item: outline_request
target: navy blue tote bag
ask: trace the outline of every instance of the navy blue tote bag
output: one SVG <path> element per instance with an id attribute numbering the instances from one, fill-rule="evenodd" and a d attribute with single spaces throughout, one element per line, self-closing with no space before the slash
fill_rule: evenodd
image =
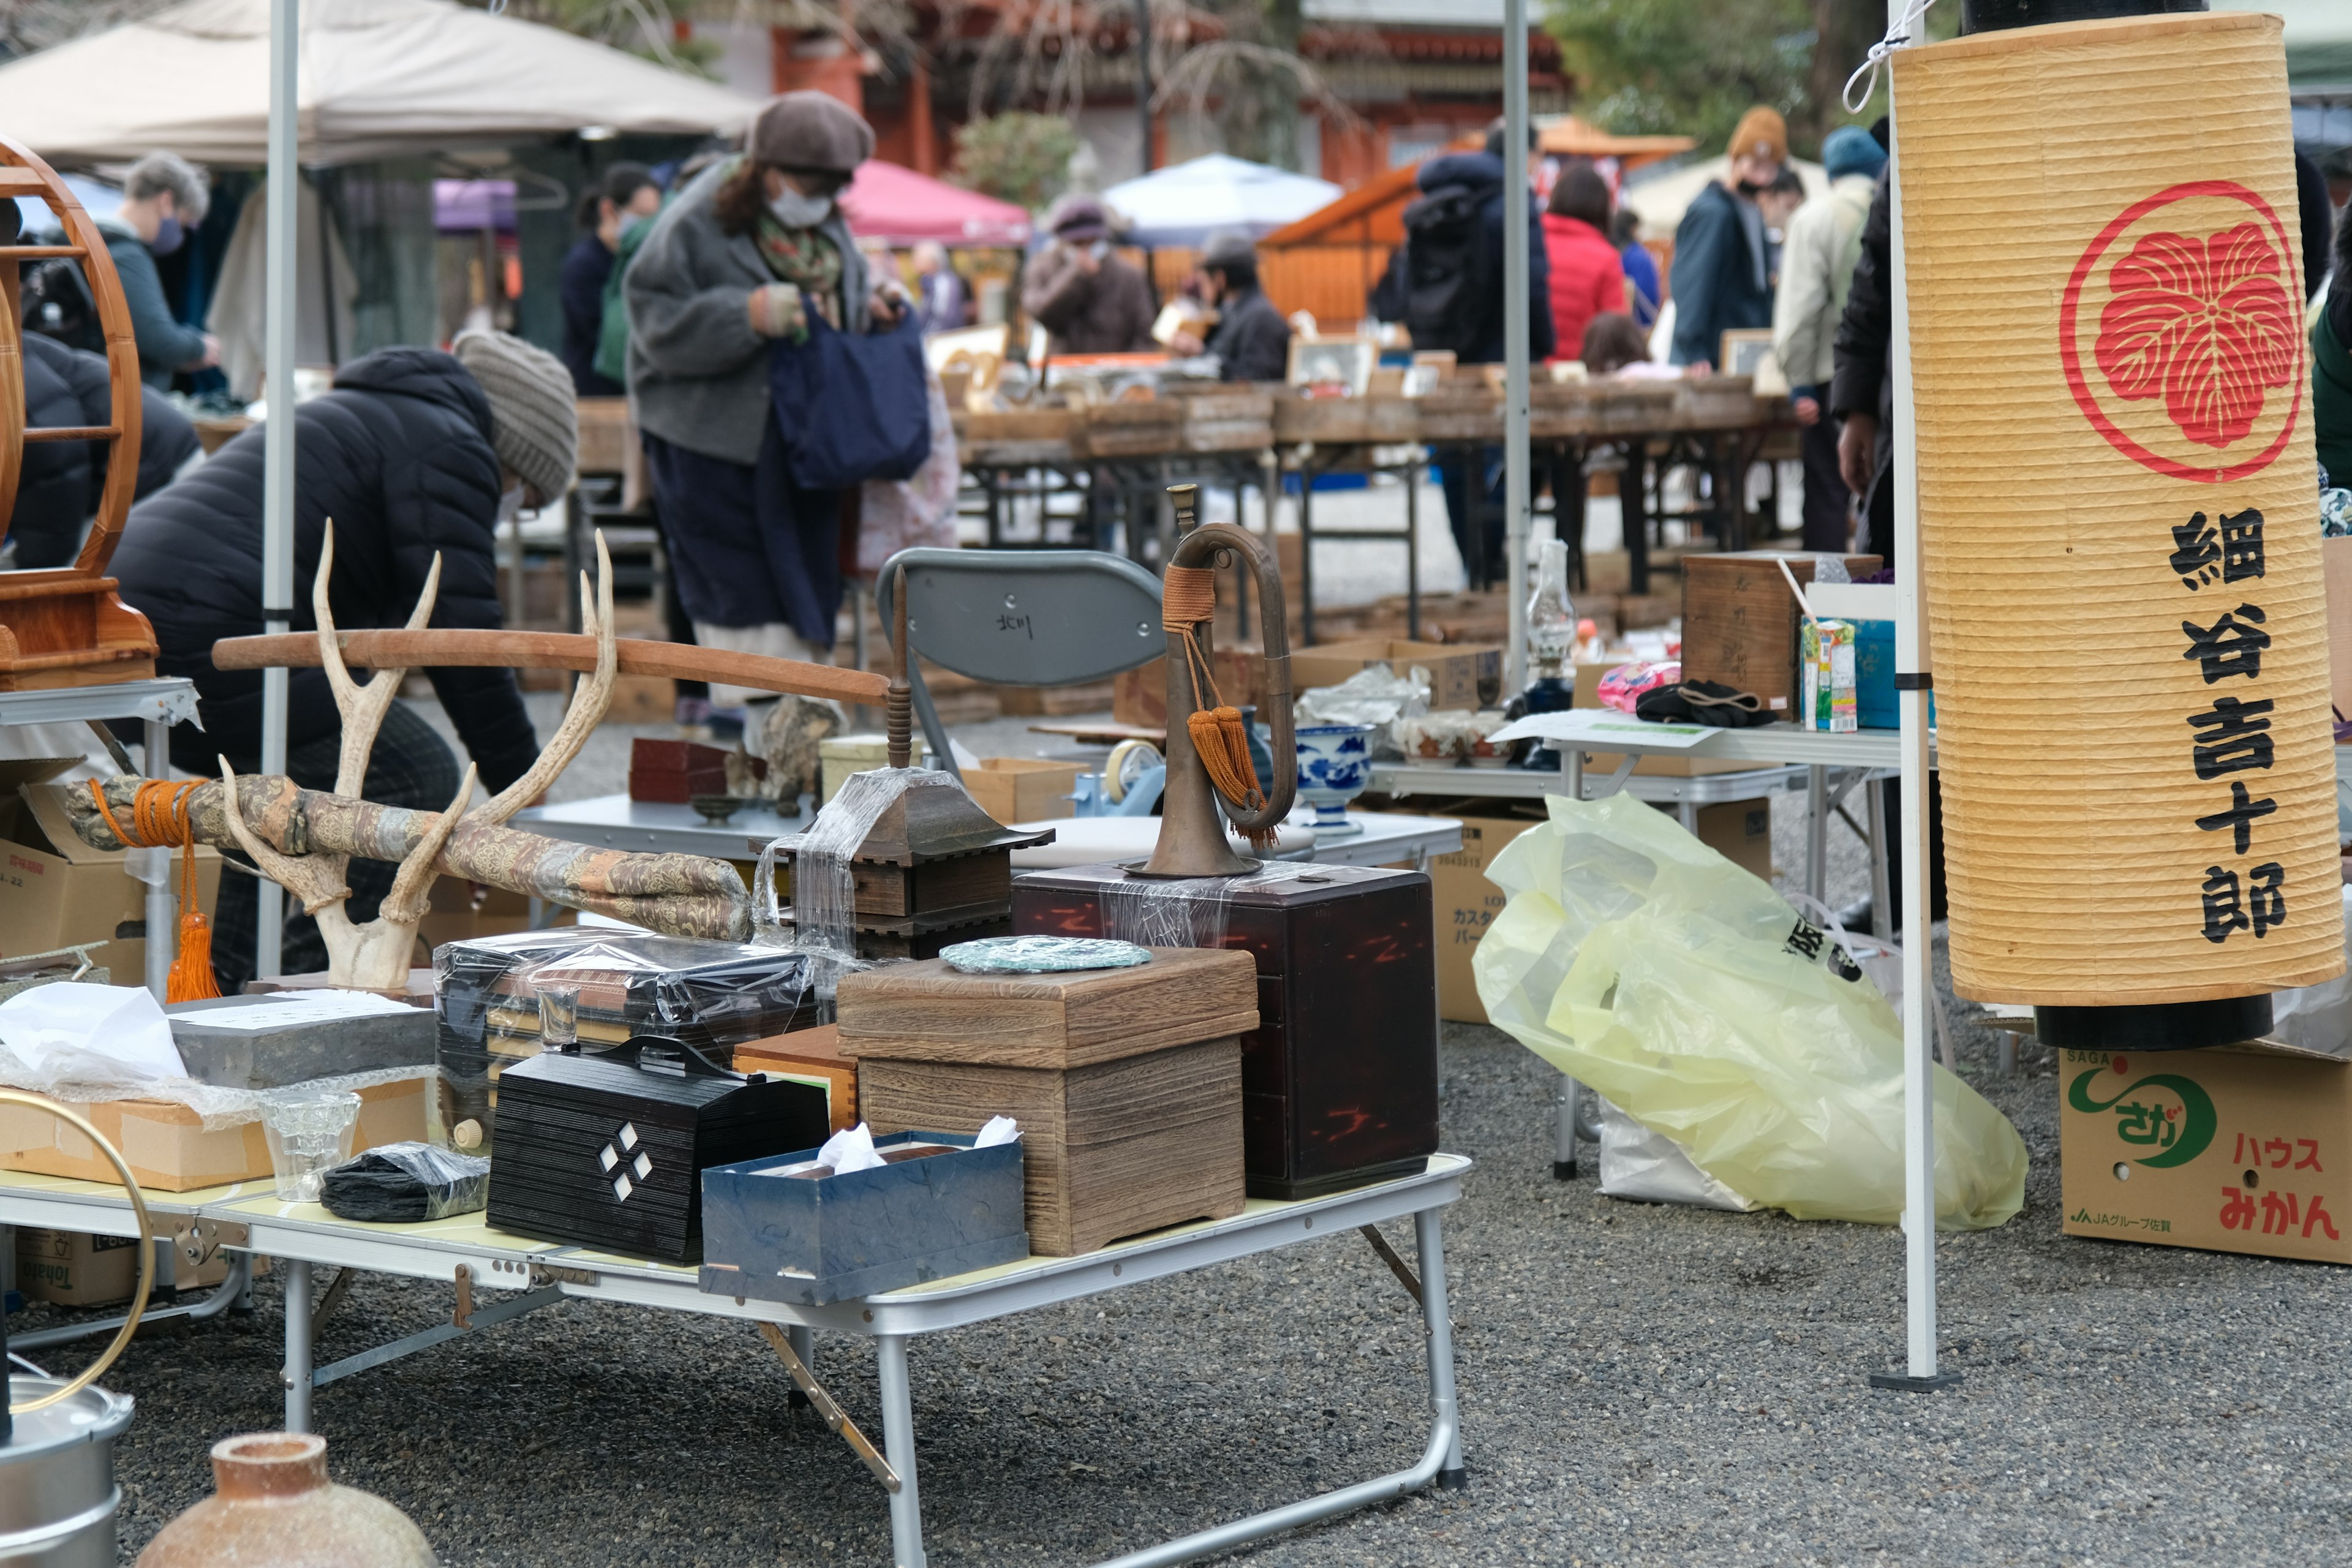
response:
<path id="1" fill-rule="evenodd" d="M 806 342 L 776 342 L 772 350 L 770 379 L 773 409 L 794 484 L 808 490 L 843 489 L 870 479 L 901 480 L 911 478 L 927 459 L 930 444 L 929 398 L 920 326 L 910 310 L 894 328 L 862 335 L 839 331 L 811 310 Z"/>

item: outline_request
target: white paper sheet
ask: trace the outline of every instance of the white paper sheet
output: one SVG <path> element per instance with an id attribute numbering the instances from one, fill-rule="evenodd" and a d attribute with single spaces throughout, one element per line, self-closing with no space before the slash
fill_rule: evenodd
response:
<path id="1" fill-rule="evenodd" d="M 1587 750 L 1609 751 L 1636 744 L 1647 749 L 1688 750 L 1724 731 L 1714 726 L 1648 722 L 1612 709 L 1587 708 L 1530 715 L 1511 722 L 1486 738 L 1493 744 L 1525 739 L 1582 742 Z"/>
<path id="2" fill-rule="evenodd" d="M 407 1004 L 370 993 L 338 990 L 309 990 L 264 994 L 247 1005 L 205 1010 L 186 1016 L 205 1027 L 256 1033 L 302 1024 L 320 1024 L 412 1011 Z"/>

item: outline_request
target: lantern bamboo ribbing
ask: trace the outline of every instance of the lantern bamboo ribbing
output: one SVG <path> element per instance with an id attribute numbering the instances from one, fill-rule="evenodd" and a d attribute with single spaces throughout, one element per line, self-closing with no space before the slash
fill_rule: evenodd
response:
<path id="1" fill-rule="evenodd" d="M 2204 14 L 2002 31 L 1897 53 L 1894 64 L 1916 413 L 1921 551 L 1938 721 L 1955 987 L 1964 995 L 2053 1006 L 2144 1005 L 2248 996 L 2326 979 L 2344 970 L 2324 600 L 2302 310 L 2305 298 L 2281 22 L 2267 15 Z"/>

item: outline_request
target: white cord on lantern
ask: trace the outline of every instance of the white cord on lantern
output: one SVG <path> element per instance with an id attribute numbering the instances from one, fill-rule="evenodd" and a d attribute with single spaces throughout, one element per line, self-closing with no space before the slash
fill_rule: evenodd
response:
<path id="1" fill-rule="evenodd" d="M 1875 92 L 1881 62 L 1896 49 L 1911 42 L 1934 0 L 1907 0 L 1905 10 L 1880 42 L 1872 46 L 1863 64 L 1848 79 L 1842 97 L 1848 113 L 1859 114 Z M 1857 81 L 1864 83 L 1858 100 L 1854 89 Z"/>

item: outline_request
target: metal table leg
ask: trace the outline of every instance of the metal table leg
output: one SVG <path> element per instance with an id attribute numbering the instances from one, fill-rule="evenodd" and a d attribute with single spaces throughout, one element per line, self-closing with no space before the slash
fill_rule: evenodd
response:
<path id="1" fill-rule="evenodd" d="M 1871 885 L 1873 903 L 1873 934 L 1884 941 L 1894 935 L 1891 880 L 1885 816 L 1884 806 L 1884 791 L 1874 779 L 1864 783 L 1871 860 Z M 1927 941 L 1927 933 L 1906 933 L 1906 940 L 1915 937 Z"/>
<path id="2" fill-rule="evenodd" d="M 1827 794 L 1827 769 L 1817 763 L 1808 768 L 1807 804 L 1808 811 L 1805 890 L 1816 902 L 1825 902 L 1827 821 L 1829 811 Z"/>
<path id="3" fill-rule="evenodd" d="M 795 1354 L 813 1377 L 815 1372 L 813 1330 L 804 1325 L 787 1325 L 785 1331 L 787 1342 Z M 796 1387 L 788 1392 L 788 1407 L 797 1408 L 810 1404 L 809 1397 Z"/>
<path id="4" fill-rule="evenodd" d="M 1651 587 L 1646 489 L 1647 451 L 1645 439 L 1638 437 L 1628 441 L 1619 483 L 1622 542 L 1628 555 L 1628 591 L 1630 595 L 1648 595 Z"/>
<path id="5" fill-rule="evenodd" d="M 1420 640 L 1421 635 L 1418 565 L 1418 485 L 1426 467 L 1425 458 L 1408 467 L 1406 473 L 1407 527 L 1406 531 L 1407 560 L 1408 636 L 1411 640 Z"/>
<path id="6" fill-rule="evenodd" d="M 1420 1461 L 1412 1467 L 1107 1562 L 1098 1568 L 1162 1568 L 1212 1555 L 1298 1527 L 1420 1490 L 1433 1481 L 1449 1489 L 1465 1486 L 1439 1210 L 1428 1209 L 1414 1215 L 1430 1381 L 1431 1433 Z"/>
<path id="7" fill-rule="evenodd" d="M 285 1265 L 285 1313 L 286 1359 L 281 1376 L 285 1393 L 285 1429 L 291 1434 L 310 1432 L 313 1357 L 313 1305 L 310 1292 L 311 1263 L 299 1259 L 282 1259 Z"/>
<path id="8" fill-rule="evenodd" d="M 886 1458 L 902 1483 L 889 1500 L 894 1568 L 927 1568 L 922 1541 L 906 1340 L 905 1335 L 882 1335 L 876 1338 Z"/>
<path id="9" fill-rule="evenodd" d="M 176 921 L 174 901 L 170 884 L 171 861 L 166 859 L 163 882 L 148 888 L 144 900 L 145 917 L 144 984 L 160 1005 L 166 1000 L 169 973 L 175 956 Z M 144 765 L 149 778 L 162 779 L 169 776 L 169 726 L 158 720 L 148 720 L 143 725 Z M 185 892 L 193 901 L 196 891 L 191 887 Z"/>
<path id="10" fill-rule="evenodd" d="M 1298 586 L 1302 646 L 1312 647 L 1316 641 L 1313 589 L 1313 547 L 1312 499 L 1317 471 L 1311 458 L 1300 467 L 1301 489 L 1299 506 L 1300 564 Z M 1272 519 L 1270 510 L 1269 524 L 1271 531 Z"/>
<path id="11" fill-rule="evenodd" d="M 221 1285 L 202 1300 L 187 1305 L 150 1310 L 142 1313 L 142 1326 L 180 1318 L 196 1323 L 223 1315 L 250 1297 L 250 1254 L 234 1253 L 228 1258 L 228 1271 Z M 118 1315 L 102 1320 L 74 1323 L 27 1333 L 9 1335 L 9 1344 L 14 1349 L 29 1350 L 112 1333 L 120 1328 L 123 1316 Z"/>
<path id="12" fill-rule="evenodd" d="M 1573 1180 L 1578 1175 L 1577 1125 L 1577 1103 L 1580 1085 L 1573 1079 L 1562 1074 L 1555 1112 L 1555 1155 L 1551 1171 L 1556 1180 Z"/>

